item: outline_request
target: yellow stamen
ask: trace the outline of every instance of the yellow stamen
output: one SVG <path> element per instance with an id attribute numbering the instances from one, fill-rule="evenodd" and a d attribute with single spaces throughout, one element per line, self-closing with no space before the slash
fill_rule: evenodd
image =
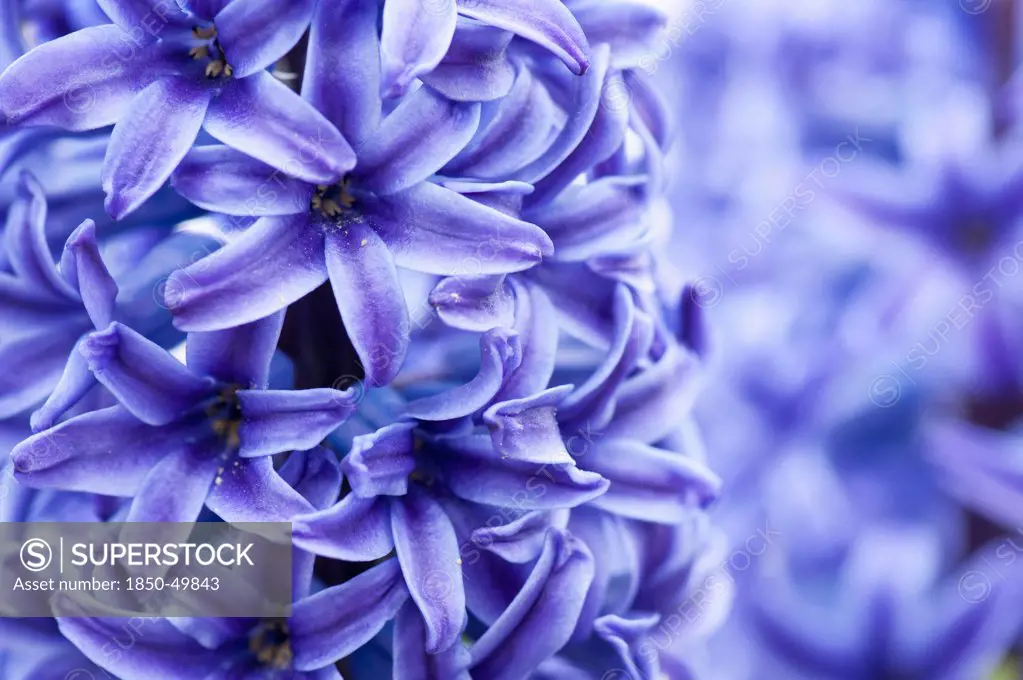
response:
<path id="1" fill-rule="evenodd" d="M 224 63 L 218 60 L 217 61 L 213 61 L 208 64 L 205 69 L 205 73 L 206 77 L 213 78 L 219 77 L 223 71 L 224 67 Z"/>
<path id="2" fill-rule="evenodd" d="M 337 202 L 332 199 L 326 199 L 322 201 L 322 206 L 321 210 L 327 217 L 335 217 L 341 214 L 343 210 L 341 206 Z"/>
<path id="3" fill-rule="evenodd" d="M 213 25 L 208 27 L 194 27 L 192 31 L 194 38 L 206 40 L 213 38 L 217 35 L 217 30 Z"/>
<path id="4" fill-rule="evenodd" d="M 209 50 L 208 46 L 200 46 L 192 48 L 189 52 L 189 55 L 195 60 L 203 59 L 209 57 Z"/>

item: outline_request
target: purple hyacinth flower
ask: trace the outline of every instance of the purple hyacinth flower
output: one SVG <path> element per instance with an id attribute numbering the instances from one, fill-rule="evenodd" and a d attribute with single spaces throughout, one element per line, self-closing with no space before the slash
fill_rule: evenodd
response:
<path id="1" fill-rule="evenodd" d="M 271 455 L 315 447 L 355 410 L 353 393 L 329 389 L 294 391 L 267 390 L 269 366 L 283 322 L 283 313 L 228 331 L 191 334 L 187 342 L 188 366 L 119 322 L 89 335 L 80 347 L 94 376 L 120 401 L 118 405 L 76 417 L 26 440 L 11 452 L 18 478 L 29 486 L 58 488 L 134 498 L 128 521 L 194 521 L 204 505 L 228 521 L 287 521 L 312 509 L 274 470 Z"/>
<path id="2" fill-rule="evenodd" d="M 569 640 L 575 627 L 594 573 L 594 558 L 583 542 L 560 529 L 552 529 L 546 534 L 542 550 L 526 580 L 510 604 L 471 648 L 472 671 L 477 677 L 498 680 L 514 680 L 530 676 L 531 672 L 562 648 Z"/>
<path id="3" fill-rule="evenodd" d="M 454 103 L 425 87 L 409 95 L 381 122 L 377 60 L 348 53 L 377 43 L 376 11 L 358 2 L 357 6 L 333 16 L 323 4 L 318 11 L 311 39 L 316 48 L 307 70 L 302 93 L 328 115 L 356 145 L 358 159 L 353 169 L 339 183 L 319 185 L 279 173 L 243 155 L 221 147 L 199 148 L 190 153 L 171 181 L 177 190 L 201 207 L 232 215 L 261 216 L 260 220 L 217 253 L 172 276 L 173 293 L 168 300 L 180 329 L 209 330 L 244 323 L 284 308 L 330 279 L 341 316 L 371 386 L 388 384 L 399 371 L 408 345 L 409 321 L 396 267 L 446 276 L 472 266 L 472 273 L 495 273 L 525 270 L 551 254 L 550 240 L 538 227 L 512 218 L 432 182 L 428 179 L 463 148 L 479 126 L 479 104 Z"/>
<path id="4" fill-rule="evenodd" d="M 447 65 L 469 62 L 466 52 L 480 56 L 479 44 L 473 45 L 473 39 L 485 34 L 501 48 L 502 39 L 498 33 L 479 31 L 465 24 L 459 25 L 459 16 L 474 20 L 485 26 L 504 30 L 538 44 L 557 55 L 575 75 L 584 73 L 590 64 L 589 44 L 581 26 L 567 6 L 558 0 L 394 0 L 387 0 L 384 7 L 381 45 L 382 65 L 381 93 L 387 98 L 405 94 L 415 79 L 430 73 L 448 57 Z M 446 84 L 456 91 L 461 89 L 449 72 Z M 450 54 L 459 28 L 468 40 L 455 40 L 456 54 Z M 470 78 L 478 72 L 470 70 Z M 488 59 L 476 63 L 488 64 Z"/>
<path id="5" fill-rule="evenodd" d="M 598 473 L 612 482 L 608 491 L 590 504 L 629 517 L 654 522 L 673 522 L 687 517 L 693 505 L 707 505 L 717 497 L 721 481 L 690 452 L 676 452 L 660 444 L 679 428 L 694 398 L 699 362 L 687 349 L 677 344 L 662 328 L 656 331 L 649 315 L 637 308 L 626 286 L 619 284 L 613 296 L 613 324 L 608 354 L 583 385 L 566 395 L 563 388 L 544 391 L 552 378 L 558 333 L 545 320 L 555 316 L 544 291 L 534 284 L 511 280 L 500 285 L 508 285 L 518 313 L 516 323 L 523 362 L 482 415 L 492 436 L 494 447 L 507 458 L 548 463 L 566 460 L 557 452 L 567 450 L 579 468 Z M 434 289 L 433 304 L 449 303 L 458 309 L 456 321 L 469 320 L 469 325 L 486 323 L 496 306 L 491 299 L 504 299 L 501 291 L 480 295 L 478 288 L 463 298 L 458 280 L 443 282 L 445 299 Z M 435 420 L 451 414 L 435 407 Z M 420 419 L 430 412 L 425 409 L 411 413 Z M 646 370 L 634 371 L 648 361 Z"/>
<path id="6" fill-rule="evenodd" d="M 451 648 L 464 627 L 466 602 L 463 588 L 460 549 L 455 527 L 462 524 L 463 502 L 499 506 L 514 497 L 524 510 L 543 510 L 578 506 L 606 492 L 608 483 L 598 475 L 579 470 L 564 449 L 555 423 L 538 421 L 530 428 L 542 450 L 517 460 L 497 450 L 483 429 L 482 413 L 504 393 L 522 383 L 521 371 L 531 371 L 515 334 L 497 328 L 481 337 L 481 363 L 478 375 L 467 384 L 407 404 L 406 413 L 419 421 L 390 424 L 371 434 L 356 437 L 342 467 L 353 491 L 328 511 L 295 520 L 296 543 L 316 553 L 340 559 L 373 560 L 395 548 L 412 596 L 426 622 L 426 651 L 434 654 Z M 450 433 L 444 425 L 462 421 L 463 426 Z M 516 416 L 510 413 L 504 418 L 507 427 Z M 535 493 L 536 486 L 544 486 L 544 493 Z"/>
<path id="7" fill-rule="evenodd" d="M 395 559 L 387 560 L 342 584 L 318 590 L 314 589 L 313 556 L 297 550 L 293 564 L 293 613 L 290 619 L 265 620 L 236 618 L 138 619 L 138 634 L 131 654 L 109 654 L 109 643 L 123 627 L 125 619 L 73 618 L 77 605 L 65 600 L 63 609 L 69 617 L 58 619 L 60 631 L 86 655 L 123 680 L 142 680 L 157 676 L 171 680 L 227 677 L 248 680 L 340 680 L 334 663 L 367 643 L 397 614 L 409 597 Z M 324 508 L 334 501 L 340 488 L 341 478 L 333 454 L 321 449 L 291 455 L 279 472 L 311 508 Z M 88 608 L 101 607 L 93 601 Z"/>
<path id="8" fill-rule="evenodd" d="M 397 614 L 408 597 L 396 560 L 390 558 L 347 582 L 295 600 L 291 618 L 270 620 L 203 618 L 187 620 L 187 625 L 173 619 L 144 619 L 131 653 L 113 655 L 108 652 L 109 644 L 123 628 L 125 619 L 76 617 L 77 612 L 104 610 L 101 604 L 91 602 L 87 611 L 72 598 L 61 599 L 56 606 L 65 615 L 58 620 L 62 634 L 87 656 L 123 680 L 148 680 L 157 676 L 169 680 L 194 680 L 198 678 L 236 678 L 240 680 L 342 680 L 333 663 L 362 647 Z"/>
<path id="9" fill-rule="evenodd" d="M 313 182 L 333 182 L 351 167 L 352 150 L 323 116 L 265 70 L 299 40 L 312 14 L 313 0 L 281 3 L 274 0 L 198 0 L 180 5 L 173 0 L 103 0 L 100 5 L 113 23 L 85 28 L 37 47 L 13 63 L 0 78 L 0 112 L 12 124 L 52 125 L 75 131 L 96 129 L 115 123 L 101 178 L 108 212 L 117 220 L 132 212 L 160 188 L 190 148 L 202 128 L 219 141 L 242 149 L 253 157 Z M 266 12 L 274 12 L 274 22 L 266 22 Z"/>
<path id="10" fill-rule="evenodd" d="M 47 202 L 39 185 L 29 173 L 21 173 L 17 197 L 9 209 L 3 242 L 13 272 L 0 272 L 0 331 L 6 339 L 0 346 L 0 361 L 20 369 L 0 377 L 0 417 L 9 416 L 46 401 L 33 416 L 32 424 L 35 429 L 47 429 L 96 384 L 76 346 L 87 332 L 107 326 L 115 318 L 138 324 L 151 334 L 168 325 L 167 313 L 152 315 L 151 279 L 161 266 L 156 259 L 147 262 L 137 250 L 155 248 L 153 237 L 139 231 L 135 235 L 142 248 L 132 248 L 132 238 L 115 239 L 110 245 L 121 247 L 122 257 L 113 257 L 109 264 L 124 284 L 123 292 L 101 254 L 92 220 L 86 220 L 68 238 L 58 265 L 51 255 L 46 232 Z M 139 277 L 123 270 L 142 266 L 146 273 Z M 144 295 L 148 304 L 136 304 L 140 295 Z"/>

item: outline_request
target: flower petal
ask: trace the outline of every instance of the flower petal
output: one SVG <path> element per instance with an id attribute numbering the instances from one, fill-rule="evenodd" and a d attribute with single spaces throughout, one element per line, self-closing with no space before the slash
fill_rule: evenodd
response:
<path id="1" fill-rule="evenodd" d="M 226 330 L 195 333 L 189 335 L 186 346 L 186 364 L 195 374 L 215 377 L 221 383 L 238 385 L 245 389 L 264 389 L 268 386 L 270 366 L 284 322 L 284 312 L 281 311 L 254 322 Z"/>
<path id="2" fill-rule="evenodd" d="M 232 0 L 214 18 L 218 38 L 228 62 L 233 68 L 235 79 L 244 79 L 272 65 L 296 45 L 308 27 L 316 4 L 315 0 L 291 0 L 282 3 L 277 0 Z"/>
<path id="3" fill-rule="evenodd" d="M 155 41 L 170 27 L 181 27 L 187 25 L 189 18 L 175 0 L 96 0 L 96 2 L 107 16 L 138 44 Z"/>
<path id="4" fill-rule="evenodd" d="M 474 275 L 515 272 L 531 267 L 553 252 L 550 240 L 543 231 L 533 225 L 515 219 L 435 184 L 424 182 L 399 194 L 377 200 L 365 206 L 365 216 L 389 246 L 397 265 L 417 271 L 441 275 Z"/>
<path id="5" fill-rule="evenodd" d="M 620 386 L 636 367 L 639 361 L 649 351 L 654 333 L 653 323 L 648 316 L 637 311 L 630 291 L 623 285 L 616 290 L 614 299 L 615 337 L 606 357 L 581 387 L 571 394 L 559 407 L 558 417 L 565 430 L 603 428 L 613 414 L 615 397 Z"/>
<path id="6" fill-rule="evenodd" d="M 447 325 L 463 330 L 482 332 L 499 327 L 509 328 L 513 325 L 515 300 L 502 274 L 482 276 L 448 277 L 440 281 L 430 294 L 429 301 L 440 317 Z"/>
<path id="7" fill-rule="evenodd" d="M 535 191 L 526 199 L 529 205 L 538 205 L 551 201 L 580 176 L 605 160 L 622 147 L 629 121 L 629 110 L 627 103 L 615 99 L 623 77 L 616 71 L 609 71 L 602 90 L 601 104 L 596 111 L 589 127 L 577 145 L 550 173 L 535 183 Z"/>
<path id="8" fill-rule="evenodd" d="M 104 162 L 102 177 L 103 188 L 107 195 L 105 206 L 111 216 L 117 221 L 137 209 L 163 185 L 194 143 L 210 102 L 211 90 L 205 86 L 183 78 L 164 78 L 153 83 L 138 96 L 127 115 L 115 126 Z"/>
<path id="9" fill-rule="evenodd" d="M 21 12 L 18 0 L 1 0 L 0 7 L 7 18 L 0 26 L 0 72 L 11 64 L 15 59 L 23 54 L 25 50 L 20 29 L 21 25 Z"/>
<path id="10" fill-rule="evenodd" d="M 237 394 L 243 418 L 239 431 L 241 443 L 239 455 L 246 457 L 264 456 L 294 450 L 307 450 L 317 445 L 356 411 L 357 399 L 354 392 L 325 388 L 296 391 L 282 390 L 240 390 Z"/>
<path id="11" fill-rule="evenodd" d="M 425 86 L 405 98 L 383 122 L 374 134 L 359 151 L 358 162 L 355 172 L 360 186 L 382 195 L 395 193 L 419 183 L 436 173 L 462 150 L 475 134 L 480 120 L 480 104 L 455 102 Z"/>
<path id="12" fill-rule="evenodd" d="M 286 215 L 308 211 L 314 188 L 311 184 L 292 177 L 241 152 L 226 146 L 214 145 L 193 148 L 185 157 L 171 177 L 171 186 L 192 203 L 204 209 L 231 215 L 245 216 Z"/>
<path id="13" fill-rule="evenodd" d="M 330 507 L 337 501 L 342 483 L 342 474 L 334 452 L 323 447 L 317 447 L 306 451 L 292 453 L 278 471 L 282 478 L 305 498 L 317 510 L 323 510 Z"/>
<path id="14" fill-rule="evenodd" d="M 509 523 L 497 526 L 485 526 L 474 530 L 472 534 L 472 543 L 498 555 L 507 561 L 520 564 L 533 561 L 541 554 L 548 530 L 552 528 L 555 513 L 534 511 L 526 513 Z M 562 512 L 563 516 L 568 512 Z"/>
<path id="15" fill-rule="evenodd" d="M 460 498 L 497 507 L 513 506 L 524 511 L 554 509 L 580 506 L 606 492 L 609 482 L 596 474 L 581 470 L 574 465 L 542 465 L 502 458 L 494 449 L 489 437 L 484 434 L 461 438 L 437 451 L 433 462 L 448 488 Z"/>
<path id="16" fill-rule="evenodd" d="M 323 256 L 323 233 L 309 223 L 306 214 L 290 216 L 262 218 L 225 247 L 184 269 L 174 272 L 168 280 L 165 301 L 175 317 L 175 324 L 181 329 L 191 331 L 219 330 L 258 320 L 282 309 L 314 290 L 326 280 L 327 274 Z"/>
<path id="17" fill-rule="evenodd" d="M 67 356 L 80 336 L 82 330 L 51 328 L 44 332 L 18 336 L 0 343 L 0 365 L 18 369 L 0 371 L 0 418 L 11 416 L 34 407 L 44 401 L 61 378 Z"/>
<path id="18" fill-rule="evenodd" d="M 91 320 L 96 328 L 104 328 L 113 321 L 117 297 L 119 292 L 118 286 L 102 258 L 95 231 L 95 223 L 91 220 L 86 220 L 71 234 L 65 245 L 66 259 L 62 254 L 61 273 L 74 283 Z M 70 268 L 73 272 L 64 270 Z"/>
<path id="19" fill-rule="evenodd" d="M 568 384 L 540 392 L 529 397 L 501 402 L 493 405 L 484 412 L 483 420 L 489 430 L 495 448 L 503 458 L 543 465 L 574 465 L 574 460 L 566 449 L 556 416 L 558 406 L 572 389 Z"/>
<path id="20" fill-rule="evenodd" d="M 103 25 L 83 29 L 36 47 L 12 64 L 0 77 L 0 117 L 18 125 L 51 125 L 74 131 L 92 130 L 116 123 L 128 110 L 136 95 L 147 87 L 160 73 L 151 66 L 149 50 L 138 47 L 124 31 L 114 25 Z"/>
<path id="21" fill-rule="evenodd" d="M 515 680 L 529 675 L 538 665 L 561 649 L 570 639 L 583 605 L 594 571 L 593 557 L 584 544 L 559 530 L 551 530 L 548 534 L 544 549 L 527 582 L 506 611 L 477 641 L 471 650 L 473 661 L 472 671 L 474 675 L 495 680 Z"/>
<path id="22" fill-rule="evenodd" d="M 29 172 L 23 171 L 20 175 L 15 197 L 9 208 L 3 234 L 10 264 L 16 274 L 39 291 L 60 298 L 74 298 L 74 293 L 57 274 L 56 267 L 47 242 L 46 231 L 47 203 L 41 186 Z"/>
<path id="23" fill-rule="evenodd" d="M 477 134 L 470 145 L 443 169 L 446 175 L 475 177 L 482 179 L 500 179 L 508 176 L 540 157 L 557 133 L 556 125 L 557 119 L 555 105 L 543 82 L 533 77 L 531 69 L 521 68 L 507 97 L 501 100 L 495 112 Z"/>
<path id="24" fill-rule="evenodd" d="M 452 523 L 441 506 L 419 485 L 411 485 L 406 496 L 391 502 L 391 524 L 398 558 L 410 592 L 425 621 L 426 629 L 426 651 L 431 654 L 447 650 L 459 640 L 466 621 L 465 601 L 458 541 Z"/>
<path id="25" fill-rule="evenodd" d="M 649 221 L 645 217 L 646 205 L 643 179 L 630 177 L 606 177 L 581 186 L 572 186 L 562 192 L 554 202 L 538 210 L 527 210 L 523 217 L 545 230 L 555 245 L 555 259 L 563 261 L 584 261 L 598 256 L 635 248 L 650 229 Z"/>
<path id="26" fill-rule="evenodd" d="M 84 615 L 95 610 L 76 603 L 75 596 L 61 595 L 67 604 L 60 607 L 68 614 L 74 611 L 65 607 L 82 607 L 83 615 L 57 618 L 61 633 L 87 657 L 124 680 L 143 680 L 155 677 L 171 678 L 176 677 L 205 678 L 223 664 L 223 651 L 204 648 L 192 638 L 174 628 L 168 620 L 156 618 L 138 619 L 145 633 L 133 634 L 132 653 L 111 654 L 111 641 L 125 638 L 125 629 L 128 619 L 110 618 L 98 618 Z M 68 677 L 89 676 L 77 671 L 71 671 Z"/>
<path id="27" fill-rule="evenodd" d="M 460 19 L 446 55 L 432 71 L 421 75 L 423 82 L 450 99 L 457 101 L 492 101 L 506 96 L 514 85 L 515 69 L 507 54 L 507 49 L 513 37 L 511 33 L 466 19 Z"/>
<path id="28" fill-rule="evenodd" d="M 416 470 L 414 423 L 395 423 L 370 434 L 357 436 L 353 440 L 351 450 L 342 462 L 342 468 L 354 494 L 362 498 L 372 498 L 379 495 L 402 496 L 408 491 L 408 477 Z"/>
<path id="29" fill-rule="evenodd" d="M 161 459 L 142 481 L 125 521 L 130 523 L 139 522 L 194 522 L 198 517 L 216 477 L 223 446 L 218 440 L 212 439 L 185 445 Z"/>
<path id="30" fill-rule="evenodd" d="M 186 437 L 194 435 L 195 429 L 178 423 L 163 427 L 152 427 L 141 422 L 121 406 L 115 406 L 72 418 L 53 428 L 30 437 L 17 446 L 11 454 L 19 480 L 34 488 L 52 487 L 67 490 L 118 496 L 134 496 L 155 464 L 165 456 L 180 449 Z"/>
<path id="31" fill-rule="evenodd" d="M 266 457 L 247 460 L 239 459 L 219 470 L 206 501 L 207 507 L 228 522 L 290 522 L 294 517 L 312 512 L 314 508 L 298 492 L 286 483 L 274 469 L 272 459 Z"/>
<path id="32" fill-rule="evenodd" d="M 291 643 L 295 654 L 294 665 L 297 670 L 308 671 L 330 665 L 361 647 L 376 635 L 397 613 L 408 598 L 408 591 L 402 579 L 401 569 L 396 559 L 388 559 L 343 584 L 326 589 L 295 604 L 289 626 Z"/>
<path id="33" fill-rule="evenodd" d="M 547 388 L 554 370 L 555 360 L 558 344 L 558 320 L 550 301 L 544 291 L 534 285 L 513 279 L 510 284 L 515 300 L 515 320 L 513 328 L 518 333 L 522 347 L 522 361 L 512 374 L 506 378 L 505 384 L 494 400 L 504 401 L 531 396 Z"/>
<path id="34" fill-rule="evenodd" d="M 380 87 L 380 50 L 377 35 L 378 5 L 360 0 L 334 0 L 317 3 L 309 39 L 306 69 L 302 85 L 302 96 L 326 116 L 355 148 L 361 148 L 370 134 L 378 127 L 381 115 Z"/>
<path id="35" fill-rule="evenodd" d="M 447 52 L 455 32 L 457 21 L 457 12 L 454 0 L 423 2 L 419 0 L 389 0 L 384 6 L 382 23 L 381 50 L 382 71 L 381 94 L 386 98 L 398 97 L 405 94 L 414 80 L 435 68 Z"/>
<path id="36" fill-rule="evenodd" d="M 26 329 L 44 327 L 56 322 L 63 325 L 76 316 L 80 317 L 83 332 L 90 325 L 82 309 L 81 301 L 71 296 L 59 298 L 31 283 L 6 272 L 0 272 L 0 337 L 12 337 L 17 334 L 24 333 Z"/>
<path id="37" fill-rule="evenodd" d="M 697 387 L 698 365 L 694 357 L 680 347 L 672 346 L 657 363 L 625 382 L 619 392 L 614 416 L 605 433 L 608 437 L 634 439 L 647 443 L 658 441 L 677 429 L 680 417 L 691 408 Z"/>
<path id="38" fill-rule="evenodd" d="M 471 657 L 462 641 L 457 641 L 451 648 L 437 654 L 426 654 L 427 631 L 422 615 L 413 603 L 407 601 L 397 615 L 394 627 L 394 680 L 471 680 L 468 670 Z"/>
<path id="39" fill-rule="evenodd" d="M 593 501 L 594 506 L 625 517 L 656 523 L 671 523 L 684 520 L 691 515 L 692 507 L 705 507 L 717 498 L 722 481 L 703 463 L 685 454 L 661 450 L 632 440 L 603 439 L 588 448 L 580 463 L 588 470 L 600 474 L 611 482 L 607 493 Z"/>
<path id="40" fill-rule="evenodd" d="M 232 0 L 179 0 L 179 2 L 189 10 L 193 14 L 201 19 L 210 22 L 214 21 L 215 16 Z"/>
<path id="41" fill-rule="evenodd" d="M 384 242 L 372 228 L 362 223 L 354 223 L 327 235 L 326 240 L 326 262 L 334 295 L 347 333 L 365 373 L 365 380 L 371 386 L 388 385 L 400 370 L 408 347 L 410 326 L 408 311 L 392 256 Z"/>
<path id="42" fill-rule="evenodd" d="M 588 39 L 594 44 L 609 43 L 616 68 L 651 68 L 643 59 L 653 60 L 657 58 L 661 45 L 655 42 L 659 38 L 663 39 L 662 32 L 667 25 L 668 17 L 658 8 L 640 0 L 615 0 L 603 2 L 599 0 L 585 0 L 571 4 L 572 12 L 583 28 Z"/>
<path id="43" fill-rule="evenodd" d="M 394 547 L 390 523 L 389 504 L 387 499 L 364 499 L 350 493 L 333 506 L 325 510 L 298 518 L 293 521 L 293 538 L 295 545 L 305 550 L 333 559 L 351 561 L 369 561 L 378 559 L 389 553 Z"/>
<path id="44" fill-rule="evenodd" d="M 590 128 L 598 109 L 601 105 L 610 58 L 608 46 L 602 45 L 593 50 L 593 66 L 574 84 L 575 88 L 566 95 L 567 102 L 562 107 L 572 112 L 558 136 L 541 156 L 524 168 L 518 171 L 513 178 L 532 184 L 549 174 L 563 162 L 580 143 Z"/>
<path id="45" fill-rule="evenodd" d="M 594 622 L 594 630 L 598 636 L 614 648 L 628 673 L 637 678 L 648 677 L 659 677 L 661 673 L 657 654 L 650 655 L 644 652 L 645 644 L 660 620 L 660 616 L 655 613 L 644 616 L 637 616 L 629 618 L 612 615 L 600 617 Z"/>
<path id="46" fill-rule="evenodd" d="M 80 347 L 94 375 L 128 410 L 145 423 L 152 425 L 164 425 L 180 418 L 216 392 L 217 387 L 213 379 L 195 374 L 165 350 L 126 326 L 115 321 L 107 329 L 89 334 Z"/>
<path id="47" fill-rule="evenodd" d="M 69 354 L 62 376 L 43 405 L 32 414 L 30 422 L 33 431 L 37 432 L 52 427 L 60 417 L 83 398 L 97 383 L 85 357 L 80 351 L 80 346 L 76 345 Z"/>
<path id="48" fill-rule="evenodd" d="M 475 201 L 492 208 L 512 217 L 519 217 L 525 197 L 533 191 L 533 187 L 526 183 L 514 180 L 499 182 L 491 182 L 468 179 L 456 179 L 439 177 L 436 182 L 444 187 L 471 198 Z"/>
<path id="49" fill-rule="evenodd" d="M 494 329 L 483 334 L 480 339 L 481 361 L 478 373 L 469 383 L 447 390 L 435 395 L 418 399 L 409 403 L 405 412 L 407 416 L 421 420 L 436 421 L 451 420 L 469 415 L 487 406 L 492 400 L 502 385 L 504 378 L 517 368 L 521 360 L 521 352 L 517 334 L 506 329 Z"/>
<path id="50" fill-rule="evenodd" d="M 541 288 L 548 301 L 556 308 L 559 327 L 567 333 L 594 347 L 605 349 L 609 347 L 614 336 L 613 299 L 617 286 L 615 281 L 597 275 L 583 263 L 559 263 L 551 262 L 529 271 L 526 277 L 533 286 Z"/>
<path id="51" fill-rule="evenodd" d="M 589 44 L 585 34 L 570 10 L 559 0 L 459 0 L 459 13 L 489 25 L 501 28 L 541 45 L 556 54 L 576 74 L 583 74 L 590 65 Z"/>
<path id="52" fill-rule="evenodd" d="M 334 183 L 355 165 L 355 153 L 335 127 L 321 114 L 278 79 L 265 71 L 246 78 L 232 80 L 211 104 L 204 123 L 205 130 L 216 139 L 296 178 L 314 183 Z M 267 22 L 261 17 L 260 24 L 269 25 L 276 22 Z M 234 0 L 228 9 L 244 0 Z"/>

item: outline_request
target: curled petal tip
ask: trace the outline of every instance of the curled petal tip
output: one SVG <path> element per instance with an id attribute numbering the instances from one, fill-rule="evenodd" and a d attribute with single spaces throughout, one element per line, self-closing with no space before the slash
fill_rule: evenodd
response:
<path id="1" fill-rule="evenodd" d="M 92 245 L 96 240 L 96 226 L 94 221 L 90 219 L 85 219 L 68 238 L 67 243 L 67 247 L 74 252 L 87 245 Z"/>
<path id="2" fill-rule="evenodd" d="M 30 425 L 31 431 L 35 434 L 47 429 L 53 426 L 52 418 L 46 416 L 39 411 L 34 411 L 30 417 Z"/>
<path id="3" fill-rule="evenodd" d="M 101 371 L 115 355 L 121 343 L 121 324 L 113 321 L 107 328 L 90 333 L 80 345 L 79 350 L 87 361 L 91 371 Z"/>

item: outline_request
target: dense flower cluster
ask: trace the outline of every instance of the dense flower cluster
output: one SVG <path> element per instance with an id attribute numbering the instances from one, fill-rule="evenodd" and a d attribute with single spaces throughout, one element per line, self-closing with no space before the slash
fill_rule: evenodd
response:
<path id="1" fill-rule="evenodd" d="M 126 644 L 124 622 L 114 618 L 0 619 L 1 678 L 238 679 L 571 680 L 690 678 L 692 649 L 724 618 L 732 588 L 716 572 L 724 542 L 705 514 L 721 484 L 706 463 L 691 412 L 705 369 L 706 337 L 696 295 L 666 288 L 658 249 L 670 230 L 664 156 L 672 140 L 670 110 L 640 64 L 657 57 L 668 16 L 636 0 L 0 0 L 0 199 L 7 214 L 0 254 L 0 448 L 12 451 L 0 489 L 0 521 L 291 521 L 295 543 L 293 616 L 286 620 L 155 618 Z"/>

